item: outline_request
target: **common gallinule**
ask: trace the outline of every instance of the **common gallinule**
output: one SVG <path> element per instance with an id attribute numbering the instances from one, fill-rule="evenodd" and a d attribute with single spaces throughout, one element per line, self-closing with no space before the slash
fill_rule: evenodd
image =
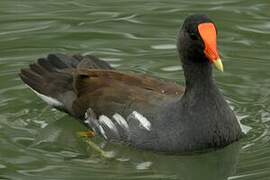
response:
<path id="1" fill-rule="evenodd" d="M 241 134 L 241 130 L 238 121 L 219 90 L 213 79 L 212 72 L 212 64 L 223 72 L 223 67 L 217 50 L 216 39 L 217 32 L 214 22 L 205 15 L 192 15 L 186 18 L 177 38 L 177 48 L 183 67 L 186 81 L 185 88 L 179 86 L 174 83 L 166 82 L 142 75 L 132 74 L 126 74 L 115 70 L 108 63 L 93 56 L 85 56 L 77 55 L 71 56 L 60 54 L 51 54 L 46 58 L 38 59 L 35 64 L 31 64 L 29 69 L 22 69 L 20 75 L 21 79 L 42 99 L 50 105 L 79 119 L 94 132 L 101 135 L 108 141 L 123 142 L 137 148 L 167 152 L 187 152 L 201 150 L 208 148 L 216 148 L 225 146 L 239 139 Z"/>

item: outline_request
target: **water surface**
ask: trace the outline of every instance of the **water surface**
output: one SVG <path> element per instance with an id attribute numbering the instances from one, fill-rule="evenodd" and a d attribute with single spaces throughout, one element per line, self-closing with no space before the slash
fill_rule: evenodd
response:
<path id="1" fill-rule="evenodd" d="M 201 180 L 238 179 L 245 180 L 270 179 L 270 72 L 269 52 L 270 42 L 270 6 L 267 0 L 256 1 L 232 0 L 204 0 L 200 1 L 190 0 L 181 1 L 177 0 L 125 0 L 111 1 L 101 0 L 97 1 L 81 0 L 48 0 L 44 1 L 30 0 L 0 0 L 0 7 L 0 160 L 0 179 L 110 179 L 166 179 Z M 81 124 L 65 114 L 52 109 L 48 109 L 44 103 L 24 86 L 17 75 L 19 69 L 25 67 L 39 57 L 43 57 L 52 52 L 94 54 L 109 62 L 114 66 L 124 71 L 132 71 L 149 74 L 161 78 L 184 83 L 183 72 L 176 54 L 175 43 L 176 34 L 185 17 L 193 13 L 206 13 L 215 21 L 218 27 L 219 39 L 219 47 L 225 67 L 225 73 L 215 72 L 215 76 L 221 89 L 239 118 L 249 131 L 246 136 L 239 142 L 220 150 L 206 153 L 190 155 L 167 155 L 135 150 L 125 146 L 108 144 L 99 138 L 94 140 L 103 150 L 114 152 L 114 159 L 103 158 L 83 141 L 76 136 L 76 132 L 86 130 Z"/>

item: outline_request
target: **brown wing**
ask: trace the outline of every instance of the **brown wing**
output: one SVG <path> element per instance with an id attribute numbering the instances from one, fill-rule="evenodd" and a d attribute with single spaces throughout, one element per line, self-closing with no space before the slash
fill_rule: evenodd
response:
<path id="1" fill-rule="evenodd" d="M 114 112 L 125 113 L 130 108 L 134 106 L 141 109 L 148 108 L 159 103 L 163 101 L 168 101 L 184 93 L 184 89 L 174 83 L 166 82 L 149 77 L 145 76 L 135 75 L 133 74 L 131 75 L 111 70 L 96 70 L 82 69 L 78 69 L 73 72 L 74 76 L 74 88 L 77 94 L 77 98 L 73 104 L 74 113 L 81 117 L 85 113 L 86 109 L 90 107 L 98 114 L 105 114 L 109 115 Z"/>
<path id="2" fill-rule="evenodd" d="M 183 89 L 175 84 L 165 82 L 146 76 L 132 74 L 130 75 L 115 71 L 108 63 L 93 56 L 69 56 L 61 54 L 51 54 L 46 58 L 42 58 L 28 68 L 21 71 L 20 76 L 23 81 L 39 96 L 47 103 L 58 109 L 66 112 L 76 117 L 82 118 L 86 110 L 90 107 L 98 114 L 113 112 L 123 112 L 135 107 L 144 109 L 151 105 L 155 106 L 172 98 L 183 93 Z M 152 112 L 149 108 L 147 112 Z"/>

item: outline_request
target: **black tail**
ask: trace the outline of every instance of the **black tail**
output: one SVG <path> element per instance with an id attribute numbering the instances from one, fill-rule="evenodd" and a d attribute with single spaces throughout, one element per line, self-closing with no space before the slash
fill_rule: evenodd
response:
<path id="1" fill-rule="evenodd" d="M 84 56 L 77 55 L 71 56 L 60 54 L 51 54 L 46 58 L 42 58 L 38 59 L 36 63 L 30 65 L 28 69 L 22 69 L 19 75 L 25 84 L 29 86 L 38 96 L 50 105 L 59 109 L 63 111 L 68 112 L 72 114 L 72 103 L 76 98 L 76 94 L 73 88 L 73 82 L 72 69 L 84 68 L 97 69 L 113 69 L 108 63 L 90 55 Z"/>

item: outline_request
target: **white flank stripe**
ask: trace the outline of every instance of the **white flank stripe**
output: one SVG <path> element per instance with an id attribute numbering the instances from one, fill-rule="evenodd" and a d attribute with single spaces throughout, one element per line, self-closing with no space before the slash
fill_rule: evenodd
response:
<path id="1" fill-rule="evenodd" d="M 86 111 L 84 115 L 84 118 L 87 119 L 88 119 L 88 112 Z"/>
<path id="2" fill-rule="evenodd" d="M 107 139 L 107 137 L 104 130 L 101 125 L 97 126 L 99 127 L 99 130 L 105 139 Z"/>
<path id="3" fill-rule="evenodd" d="M 132 114 L 140 123 L 143 127 L 149 131 L 150 131 L 151 127 L 151 123 L 146 119 L 148 118 L 146 118 L 141 114 L 136 111 L 133 111 Z"/>
<path id="4" fill-rule="evenodd" d="M 105 125 L 112 130 L 116 132 L 117 132 L 117 128 L 116 127 L 113 123 L 107 116 L 103 115 L 99 116 L 99 122 Z"/>
<path id="5" fill-rule="evenodd" d="M 27 86 L 44 101 L 50 105 L 52 106 L 59 107 L 63 106 L 63 104 L 57 100 L 53 98 L 42 94 L 31 88 L 30 86 L 26 85 Z"/>
<path id="6" fill-rule="evenodd" d="M 116 113 L 113 115 L 113 117 L 118 124 L 123 127 L 127 129 L 129 128 L 127 122 L 126 121 L 120 114 Z"/>

